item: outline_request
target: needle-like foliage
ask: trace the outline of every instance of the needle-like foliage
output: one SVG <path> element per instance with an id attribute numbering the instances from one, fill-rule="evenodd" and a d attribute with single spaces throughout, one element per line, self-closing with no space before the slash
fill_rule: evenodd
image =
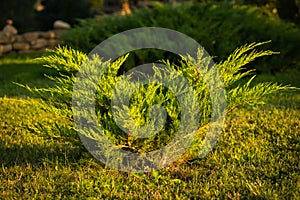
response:
<path id="1" fill-rule="evenodd" d="M 211 69 L 211 58 L 203 56 L 203 49 L 198 50 L 197 58 L 193 60 L 188 56 L 182 56 L 182 60 L 174 64 L 166 60 L 162 62 L 168 68 L 163 68 L 157 65 L 153 65 L 153 75 L 140 72 L 139 79 L 133 80 L 133 73 L 126 76 L 117 74 L 128 56 L 126 55 L 113 62 L 108 61 L 104 62 L 99 56 L 95 56 L 90 59 L 84 53 L 65 47 L 59 47 L 55 50 L 51 50 L 51 54 L 38 59 L 47 63 L 46 67 L 54 68 L 59 72 L 59 76 L 46 76 L 55 82 L 55 86 L 51 88 L 33 88 L 24 86 L 31 91 L 38 93 L 45 102 L 45 108 L 73 121 L 72 103 L 73 89 L 76 79 L 76 74 L 83 65 L 90 66 L 91 73 L 96 72 L 99 66 L 107 66 L 97 83 L 92 80 L 96 77 L 90 77 L 91 81 L 84 84 L 92 84 L 96 88 L 94 97 L 95 107 L 98 122 L 108 139 L 120 148 L 139 153 L 152 151 L 161 148 L 170 142 L 180 127 L 184 112 L 190 113 L 191 123 L 194 117 L 193 112 L 199 113 L 199 123 L 190 125 L 198 129 L 191 147 L 184 159 L 192 159 L 199 155 L 205 131 L 209 127 L 212 115 L 212 100 L 208 84 L 213 84 Z M 218 77 L 223 83 L 223 88 L 226 92 L 226 114 L 238 106 L 245 104 L 255 105 L 263 103 L 262 97 L 281 91 L 289 90 L 294 88 L 273 83 L 260 83 L 253 86 L 252 81 L 254 77 L 251 70 L 245 71 L 244 66 L 258 58 L 276 53 L 271 51 L 259 51 L 255 49 L 265 43 L 252 43 L 238 48 L 225 60 L 214 65 L 218 70 Z M 183 74 L 197 98 L 197 103 L 191 105 L 186 110 L 182 110 L 178 97 L 187 94 L 185 84 L 177 80 Z M 162 79 L 167 76 L 172 87 L 181 94 L 176 94 L 171 89 L 162 84 L 157 83 L 154 79 Z M 138 137 L 140 133 L 156 133 L 146 137 Z M 86 137 L 97 139 L 95 135 L 87 133 Z M 137 87 L 133 86 L 142 79 L 144 83 Z M 113 106 L 112 97 L 118 103 Z M 153 110 L 157 110 L 155 118 Z M 158 107 L 164 107 L 162 112 Z M 127 105 L 125 99 L 129 100 Z M 120 92 L 115 95 L 115 91 Z"/>

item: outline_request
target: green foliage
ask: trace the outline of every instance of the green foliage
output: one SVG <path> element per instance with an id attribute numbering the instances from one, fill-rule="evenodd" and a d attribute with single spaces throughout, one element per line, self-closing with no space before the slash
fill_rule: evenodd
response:
<path id="1" fill-rule="evenodd" d="M 169 28 L 184 33 L 198 41 L 211 55 L 216 56 L 216 60 L 220 61 L 224 59 L 238 46 L 248 43 L 272 40 L 272 43 L 266 45 L 266 48 L 281 52 L 281 54 L 268 59 L 268 58 L 263 59 L 256 63 L 248 66 L 250 68 L 256 68 L 258 72 L 274 72 L 281 71 L 287 68 L 293 68 L 295 62 L 299 62 L 300 36 L 299 29 L 295 28 L 293 24 L 283 22 L 276 16 L 271 13 L 266 9 L 252 6 L 237 6 L 226 4 L 196 3 L 192 4 L 188 3 L 183 3 L 178 5 L 173 6 L 161 4 L 155 4 L 153 9 L 144 8 L 136 11 L 131 15 L 119 17 L 104 16 L 99 20 L 89 19 L 80 21 L 80 25 L 68 32 L 65 36 L 66 43 L 72 47 L 86 53 L 90 52 L 97 45 L 109 37 L 120 32 L 135 28 L 152 26 Z M 135 57 L 130 65 L 135 67 L 139 63 L 139 59 L 145 59 L 148 55 Z"/>
<path id="2" fill-rule="evenodd" d="M 107 68 L 97 83 L 92 82 L 95 77 L 91 76 L 83 83 L 97 88 L 95 96 L 98 121 L 108 138 L 116 144 L 120 148 L 124 148 L 134 152 L 147 152 L 163 146 L 173 138 L 180 124 L 180 104 L 171 91 L 159 84 L 153 83 L 153 79 L 145 74 L 141 73 L 142 77 L 147 77 L 149 81 L 147 84 L 140 86 L 130 98 L 129 94 L 133 87 L 133 83 L 130 76 L 118 75 L 118 71 L 126 59 L 128 55 L 120 58 L 112 63 L 109 61 L 103 62 L 100 58 L 96 56 L 86 61 L 87 56 L 81 52 L 63 47 L 60 47 L 48 56 L 43 57 L 38 60 L 47 63 L 47 66 L 57 70 L 61 76 L 47 76 L 56 83 L 55 87 L 43 89 L 27 87 L 30 91 L 38 93 L 45 102 L 46 108 L 51 111 L 72 121 L 72 112 L 71 107 L 73 87 L 76 79 L 75 74 L 82 66 L 90 66 L 91 73 L 98 70 L 96 66 L 106 66 Z M 256 47 L 265 43 L 253 43 L 241 47 L 236 50 L 225 60 L 215 65 L 219 69 L 220 75 L 225 85 L 227 100 L 227 112 L 242 104 L 249 104 L 253 105 L 263 103 L 261 97 L 283 90 L 292 89 L 288 87 L 270 83 L 258 83 L 253 88 L 250 84 L 253 78 L 243 83 L 238 83 L 242 78 L 251 74 L 251 71 L 243 71 L 243 66 L 256 59 L 262 56 L 275 54 L 271 51 L 261 51 L 255 50 Z M 197 97 L 199 105 L 200 119 L 199 123 L 195 126 L 199 128 L 198 134 L 192 146 L 185 159 L 193 159 L 196 151 L 199 156 L 199 148 L 202 144 L 203 129 L 206 129 L 210 119 L 211 111 L 211 100 L 207 85 L 213 83 L 210 67 L 209 69 L 210 58 L 203 58 L 203 51 L 199 49 L 196 60 L 183 56 L 179 66 L 164 60 L 165 65 L 172 69 L 172 73 L 153 66 L 154 73 L 153 77 L 158 77 L 167 76 L 170 81 L 174 80 L 179 91 L 184 91 L 186 90 L 180 82 L 176 81 L 178 74 L 182 74 L 191 85 Z M 120 121 L 126 129 L 135 130 L 129 126 L 134 126 L 138 125 L 143 126 L 153 123 L 151 120 L 151 109 L 157 104 L 165 107 L 167 115 L 167 120 L 163 127 L 158 134 L 148 138 L 138 138 L 124 133 L 116 123 L 113 115 L 117 116 Z M 121 98 L 117 98 L 121 106 L 117 108 L 111 107 L 112 96 L 114 88 L 119 89 L 120 97 L 128 96 L 130 104 L 126 105 Z M 88 132 L 87 137 L 97 140 L 97 136 Z M 190 114 L 196 107 L 190 104 Z M 82 91 L 82 95 L 85 95 L 86 90 Z M 117 85 L 118 81 L 123 81 L 121 84 Z M 194 66 L 201 66 L 198 70 Z M 128 120 L 128 118 L 132 118 L 134 122 Z M 114 108 L 118 111 L 113 113 Z M 161 122 L 157 122 L 160 127 Z M 90 117 L 86 116 L 87 121 Z M 123 111 L 127 111 L 128 115 Z"/>
<path id="3" fill-rule="evenodd" d="M 91 9 L 96 12 L 99 13 L 101 13 L 103 9 L 104 1 L 105 0 L 87 0 L 89 1 L 91 5 Z"/>
<path id="4" fill-rule="evenodd" d="M 109 169 L 102 165 L 87 152 L 78 137 L 70 132 L 69 119 L 66 120 L 52 112 L 45 112 L 39 107 L 40 99 L 0 98 L 0 164 L 0 194 L 2 199 L 56 199 L 60 198 L 69 199 L 150 199 L 191 199 L 195 198 L 210 199 L 224 199 L 229 198 L 244 199 L 273 199 L 283 197 L 290 199 L 297 199 L 300 195 L 299 185 L 300 175 L 299 161 L 300 137 L 299 133 L 300 119 L 300 93 L 282 93 L 265 99 L 267 104 L 259 107 L 242 107 L 233 111 L 227 117 L 225 126 L 214 151 L 202 159 L 184 164 L 179 165 L 175 164 L 162 170 L 144 174 L 125 173 Z M 266 81 L 280 81 L 279 83 L 294 83 L 300 87 L 299 77 L 295 71 L 284 74 L 277 74 L 275 78 L 269 74 L 258 75 L 259 82 Z M 0 60 L 1 73 L 6 67 L 2 63 L 11 64 L 4 73 L 10 73 L 14 72 L 15 76 L 23 73 L 23 68 L 20 64 L 13 68 L 14 63 L 22 62 L 22 58 L 14 59 L 10 56 Z M 37 78 L 34 73 L 31 78 L 24 82 L 35 86 Z M 44 131 L 36 129 L 37 123 L 43 124 Z M 24 88 L 20 88 L 13 93 L 16 97 Z M 29 62 L 24 56 L 24 62 Z M 54 128 L 56 123 L 60 128 Z M 11 81 L 7 78 L 5 83 Z"/>

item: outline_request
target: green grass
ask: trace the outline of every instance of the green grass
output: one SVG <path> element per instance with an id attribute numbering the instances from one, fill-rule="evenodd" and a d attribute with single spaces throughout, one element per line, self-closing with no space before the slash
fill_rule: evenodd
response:
<path id="1" fill-rule="evenodd" d="M 267 104 L 257 107 L 241 107 L 227 117 L 224 129 L 214 150 L 204 158 L 183 164 L 175 164 L 157 172 L 142 174 L 125 173 L 107 168 L 91 156 L 85 149 L 77 136 L 72 132 L 67 131 L 71 125 L 66 121 L 34 104 L 41 100 L 31 97 L 23 97 L 27 94 L 20 86 L 10 85 L 11 81 L 15 81 L 40 87 L 51 83 L 41 76 L 46 73 L 39 63 L 32 63 L 29 59 L 37 55 L 30 55 L 23 57 L 10 56 L 0 59 L 1 80 L 0 115 L 0 197 L 4 199 L 54 199 L 58 198 L 75 199 L 125 199 L 187 199 L 196 198 L 210 199 L 215 198 L 222 199 L 226 198 L 231 199 L 297 199 L 300 195 L 300 137 L 299 133 L 300 119 L 300 92 L 280 94 L 266 99 Z M 273 76 L 264 74 L 257 76 L 257 81 L 275 81 L 300 87 L 300 82 L 296 71 L 279 74 Z M 46 124 L 48 128 L 43 131 L 36 129 L 39 123 Z M 66 130 L 59 135 L 55 130 L 57 126 Z"/>
<path id="2" fill-rule="evenodd" d="M 0 58 L 0 86 L 1 84 L 0 93 L 0 97 L 7 96 L 32 96 L 32 94 L 26 90 L 25 90 L 14 84 L 14 82 L 23 84 L 27 84 L 31 86 L 44 87 L 52 83 L 43 74 L 50 74 L 55 72 L 51 69 L 49 69 L 42 66 L 42 63 L 38 63 L 32 59 L 39 57 L 44 53 L 40 53 L 38 54 L 34 54 L 14 55 L 10 55 Z"/>

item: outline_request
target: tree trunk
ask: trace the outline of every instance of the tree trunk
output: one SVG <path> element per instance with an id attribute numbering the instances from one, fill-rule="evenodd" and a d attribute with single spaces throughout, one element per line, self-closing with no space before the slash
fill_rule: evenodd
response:
<path id="1" fill-rule="evenodd" d="M 129 0 L 121 0 L 121 15 L 131 14 L 131 12 L 132 12 L 130 7 Z"/>

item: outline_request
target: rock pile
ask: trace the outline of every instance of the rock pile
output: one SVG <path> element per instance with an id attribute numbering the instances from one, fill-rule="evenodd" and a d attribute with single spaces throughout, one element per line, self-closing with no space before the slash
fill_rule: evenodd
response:
<path id="1" fill-rule="evenodd" d="M 23 33 L 19 35 L 17 29 L 13 25 L 13 20 L 7 20 L 7 24 L 0 33 L 0 56 L 7 53 L 23 53 L 38 52 L 43 51 L 47 48 L 52 48 L 56 46 L 62 42 L 60 37 L 66 30 L 70 29 L 70 25 L 67 23 L 60 20 L 55 21 L 53 25 L 54 29 L 44 32 L 39 31 Z"/>

